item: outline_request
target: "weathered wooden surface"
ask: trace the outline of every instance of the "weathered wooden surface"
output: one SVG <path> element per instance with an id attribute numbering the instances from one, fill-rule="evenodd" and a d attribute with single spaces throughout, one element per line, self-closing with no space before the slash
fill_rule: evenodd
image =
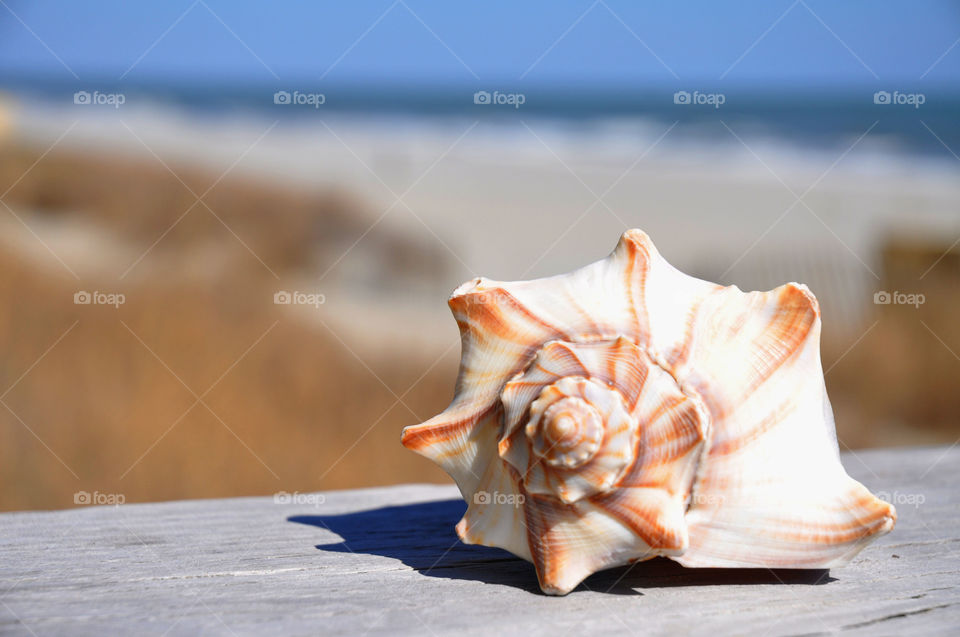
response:
<path id="1" fill-rule="evenodd" d="M 502 551 L 457 543 L 453 527 L 465 508 L 454 487 L 418 485 L 326 493 L 323 497 L 279 505 L 273 497 L 80 508 L 67 511 L 0 514 L 0 631 L 15 634 L 381 634 L 594 634 L 603 631 L 627 634 L 919 634 L 960 632 L 960 502 L 956 493 L 960 479 L 960 449 L 943 448 L 860 452 L 843 456 L 848 471 L 876 492 L 886 492 L 898 506 L 898 528 L 864 551 L 850 566 L 832 571 L 692 570 L 661 559 L 594 575 L 566 598 L 540 595 L 532 566 Z"/>

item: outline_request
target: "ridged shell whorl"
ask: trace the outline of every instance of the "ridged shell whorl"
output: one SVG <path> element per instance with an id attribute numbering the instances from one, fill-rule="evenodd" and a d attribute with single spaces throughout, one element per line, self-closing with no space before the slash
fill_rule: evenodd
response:
<path id="1" fill-rule="evenodd" d="M 692 567 L 830 568 L 846 563 L 869 542 L 892 529 L 896 512 L 847 475 L 841 465 L 819 357 L 820 309 L 807 287 L 791 283 L 769 292 L 745 293 L 685 276 L 663 260 L 645 233 L 631 229 L 608 258 L 562 276 L 512 283 L 476 279 L 457 288 L 449 303 L 461 330 L 462 354 L 454 401 L 442 414 L 403 431 L 403 444 L 440 464 L 455 479 L 469 507 L 456 529 L 463 542 L 499 546 L 533 563 L 544 592 L 564 595 L 596 570 L 663 555 Z"/>

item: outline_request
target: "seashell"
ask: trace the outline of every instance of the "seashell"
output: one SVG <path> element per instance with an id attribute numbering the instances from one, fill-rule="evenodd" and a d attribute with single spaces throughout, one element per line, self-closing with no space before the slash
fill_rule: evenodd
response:
<path id="1" fill-rule="evenodd" d="M 461 330 L 462 358 L 453 401 L 445 411 L 424 423 L 403 429 L 402 444 L 439 464 L 455 480 L 469 508 L 455 528 L 463 542 L 501 547 L 533 563 L 543 592 L 564 595 L 595 571 L 664 555 L 688 567 L 832 568 L 848 563 L 867 543 L 893 529 L 896 511 L 846 474 L 841 463 L 819 355 L 820 313 L 816 297 L 803 285 L 790 283 L 768 292 L 745 292 L 689 277 L 666 263 L 645 233 L 630 229 L 609 257 L 565 275 L 523 282 L 499 282 L 478 278 L 457 288 L 448 302 Z"/>

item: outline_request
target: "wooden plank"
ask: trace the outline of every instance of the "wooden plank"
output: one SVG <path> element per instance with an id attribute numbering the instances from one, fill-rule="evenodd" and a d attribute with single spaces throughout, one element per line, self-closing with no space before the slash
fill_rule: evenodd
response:
<path id="1" fill-rule="evenodd" d="M 540 595 L 532 566 L 500 550 L 459 544 L 452 528 L 465 508 L 453 486 L 417 485 L 335 492 L 278 503 L 271 497 L 90 507 L 54 512 L 0 514 L 0 631 L 16 634 L 362 634 L 494 634 L 551 635 L 608 631 L 630 634 L 887 634 L 956 633 L 960 628 L 960 510 L 953 492 L 960 477 L 960 447 L 901 450 L 875 450 L 843 455 L 848 471 L 875 491 L 889 493 L 899 508 L 897 529 L 864 551 L 851 565 L 830 572 L 684 569 L 664 559 L 596 574 L 566 598 Z"/>

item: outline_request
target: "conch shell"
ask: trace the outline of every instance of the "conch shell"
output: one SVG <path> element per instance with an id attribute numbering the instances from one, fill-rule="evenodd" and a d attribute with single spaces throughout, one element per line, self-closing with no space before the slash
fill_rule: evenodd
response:
<path id="1" fill-rule="evenodd" d="M 439 464 L 455 480 L 469 507 L 455 529 L 463 542 L 501 547 L 533 563 L 543 592 L 564 595 L 594 571 L 664 555 L 688 567 L 830 568 L 848 563 L 867 543 L 893 529 L 896 511 L 846 474 L 841 463 L 819 355 L 820 313 L 817 301 L 805 285 L 789 283 L 769 292 L 743 292 L 686 276 L 666 262 L 643 231 L 629 230 L 609 257 L 565 275 L 523 282 L 498 282 L 479 278 L 459 286 L 448 302 L 461 331 L 462 356 L 454 399 L 445 411 L 424 423 L 403 429 L 402 444 Z"/>

